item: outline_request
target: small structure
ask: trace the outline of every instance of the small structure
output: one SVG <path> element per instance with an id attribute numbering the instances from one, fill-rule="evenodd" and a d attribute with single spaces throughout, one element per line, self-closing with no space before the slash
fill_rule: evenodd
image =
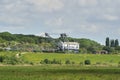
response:
<path id="1" fill-rule="evenodd" d="M 79 50 L 79 43 L 77 42 L 60 42 L 58 45 L 58 46 L 61 51 L 70 50 L 78 52 Z"/>
<path id="2" fill-rule="evenodd" d="M 104 50 L 102 50 L 93 52 L 95 54 L 108 54 L 108 51 Z"/>

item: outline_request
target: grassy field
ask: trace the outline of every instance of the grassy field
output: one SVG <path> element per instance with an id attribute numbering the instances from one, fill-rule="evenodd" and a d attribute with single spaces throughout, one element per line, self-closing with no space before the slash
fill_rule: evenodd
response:
<path id="1" fill-rule="evenodd" d="M 65 64 L 66 59 L 67 60 L 71 60 L 69 61 L 76 63 L 74 64 L 78 64 L 82 62 L 83 62 L 88 59 L 89 60 L 90 60 L 92 65 L 96 64 L 107 65 L 107 64 L 113 66 L 117 66 L 120 61 L 120 55 L 118 54 L 113 55 L 111 54 L 107 55 L 109 54 L 102 54 L 104 55 L 98 54 L 62 54 L 58 53 L 60 54 L 56 53 L 24 53 L 26 54 L 22 55 L 22 58 L 27 61 L 30 61 L 34 63 L 38 63 L 39 64 L 41 60 L 47 59 L 52 60 L 54 59 L 59 60 L 63 63 L 61 64 Z"/>
<path id="2" fill-rule="evenodd" d="M 21 55 L 17 56 L 18 59 L 23 59 L 21 60 L 31 62 L 35 65 L 25 64 L 17 64 L 13 66 L 12 65 L 8 65 L 0 63 L 0 79 L 3 80 L 120 80 L 120 54 L 113 54 L 115 55 L 109 54 L 110 55 L 106 54 L 102 55 L 98 54 L 74 54 L 50 53 L 36 53 L 22 52 L 24 53 L 16 52 L 11 52 L 7 51 L 9 52 L 0 52 L 0 55 L 5 56 L 16 56 L 16 54 L 20 54 Z M 54 59 L 59 60 L 63 63 L 61 65 L 59 64 L 40 64 L 40 61 L 44 60 L 45 59 L 53 60 Z M 83 62 L 88 59 L 91 61 L 91 65 L 82 65 L 81 67 L 80 63 Z M 71 60 L 70 61 L 75 63 L 76 64 L 71 64 L 65 65 L 65 61 L 67 60 Z M 16 60 L 16 58 L 10 58 L 10 60 L 9 59 L 6 61 L 14 60 Z"/>
<path id="3" fill-rule="evenodd" d="M 72 66 L 61 66 L 55 65 L 57 66 L 49 65 L 45 65 L 43 66 L 1 66 L 0 69 L 0 79 L 3 80 L 120 80 L 120 75 L 119 77 L 120 72 L 120 68 L 114 67 L 115 68 L 110 67 L 112 68 L 98 67 L 88 67 Z"/>

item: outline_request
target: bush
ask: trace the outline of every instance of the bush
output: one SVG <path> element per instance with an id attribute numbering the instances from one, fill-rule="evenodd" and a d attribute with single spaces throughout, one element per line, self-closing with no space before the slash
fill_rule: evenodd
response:
<path id="1" fill-rule="evenodd" d="M 45 60 L 41 60 L 40 64 L 61 64 L 61 60 L 59 61 L 60 60 L 53 59 L 52 61 L 47 59 L 43 59 Z"/>
<path id="2" fill-rule="evenodd" d="M 41 64 L 61 64 L 61 60 L 52 59 L 54 60 L 43 59 L 45 60 L 41 60 L 40 63 Z"/>
<path id="3" fill-rule="evenodd" d="M 75 64 L 74 60 L 72 63 L 73 64 Z"/>
<path id="4" fill-rule="evenodd" d="M 43 62 L 46 64 L 50 64 L 52 62 L 50 60 L 46 59 L 45 58 Z"/>
<path id="5" fill-rule="evenodd" d="M 120 64 L 120 61 L 117 63 Z"/>
<path id="6" fill-rule="evenodd" d="M 78 63 L 81 65 L 84 65 L 84 63 L 82 62 Z"/>
<path id="7" fill-rule="evenodd" d="M 13 56 L 9 57 L 11 56 L 6 56 L 4 62 L 4 63 L 14 65 L 18 63 L 18 61 L 16 57 Z"/>
<path id="8" fill-rule="evenodd" d="M 0 62 L 3 62 L 4 60 L 4 56 L 0 56 Z"/>
<path id="9" fill-rule="evenodd" d="M 23 64 L 24 62 L 25 61 L 19 58 L 14 57 L 16 56 L 5 56 L 4 59 L 3 63 L 8 64 L 14 65 L 19 64 Z"/>
<path id="10" fill-rule="evenodd" d="M 86 65 L 90 65 L 91 64 L 90 60 L 85 60 L 84 63 Z"/>
<path id="11" fill-rule="evenodd" d="M 66 64 L 70 64 L 70 60 L 66 60 L 65 63 Z"/>
<path id="12" fill-rule="evenodd" d="M 59 61 L 55 59 L 54 58 L 52 62 L 51 60 L 51 64 L 61 64 L 61 61 Z"/>
<path id="13" fill-rule="evenodd" d="M 118 63 L 118 67 L 120 67 L 120 60 Z"/>

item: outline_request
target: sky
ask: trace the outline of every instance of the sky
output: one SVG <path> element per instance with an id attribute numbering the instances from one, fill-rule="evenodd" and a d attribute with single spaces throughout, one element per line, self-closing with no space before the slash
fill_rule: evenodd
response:
<path id="1" fill-rule="evenodd" d="M 98 42 L 102 44 L 104 44 L 106 37 L 108 37 L 112 39 L 118 39 L 120 40 L 120 0 L 0 0 L 0 32 L 8 31 L 14 34 L 30 34 L 39 35 L 44 32 L 50 33 L 50 34 L 54 33 L 57 34 L 62 33 L 66 33 L 69 37 L 80 38 L 86 38 L 97 41 Z"/>

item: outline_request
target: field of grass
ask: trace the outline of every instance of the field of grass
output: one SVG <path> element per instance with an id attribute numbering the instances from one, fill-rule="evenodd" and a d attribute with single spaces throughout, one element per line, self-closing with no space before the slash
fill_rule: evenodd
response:
<path id="1" fill-rule="evenodd" d="M 64 66 L 56 65 L 57 66 L 49 65 L 46 65 L 42 66 L 1 66 L 0 69 L 0 79 L 3 80 L 120 80 L 120 75 L 119 77 L 120 72 L 120 68 L 114 68 L 116 67 L 112 68 L 98 67 L 88 67 L 72 66 L 66 66 L 68 65 Z"/>
<path id="2" fill-rule="evenodd" d="M 102 55 L 98 54 L 75 54 L 51 53 L 34 53 L 24 52 L 20 54 L 21 53 L 19 52 L 11 52 L 7 51 L 9 52 L 0 52 L 0 55 L 5 56 L 12 56 L 16 57 L 16 53 L 21 55 L 17 56 L 18 59 L 22 59 L 24 61 L 32 62 L 34 65 L 30 65 L 25 63 L 26 64 L 20 64 L 12 66 L 13 65 L 5 65 L 1 63 L 0 64 L 0 79 L 3 80 L 120 80 L 120 60 L 120 54 L 106 54 Z M 59 60 L 63 63 L 61 65 L 57 64 L 40 64 L 40 61 L 44 60 L 45 59 L 53 60 L 54 59 Z M 80 63 L 86 61 L 84 60 L 89 60 L 91 61 L 91 65 L 82 65 L 81 67 Z M 65 61 L 67 60 L 71 60 L 70 61 L 75 63 L 73 64 L 65 65 Z M 8 61 L 14 62 L 12 61 L 17 59 L 11 58 L 6 61 L 10 62 Z M 37 65 L 34 64 L 39 64 Z"/>
<path id="3" fill-rule="evenodd" d="M 69 61 L 76 63 L 74 64 L 78 64 L 85 61 L 86 60 L 90 60 L 92 65 L 97 64 L 106 65 L 106 64 L 114 66 L 118 65 L 118 64 L 120 61 L 120 54 L 114 54 L 116 55 L 111 54 L 107 55 L 109 54 L 68 54 L 54 53 L 27 53 L 23 55 L 22 54 L 22 58 L 27 61 L 33 62 L 34 63 L 38 63 L 39 64 L 41 60 L 47 59 L 52 60 L 54 59 L 59 60 L 63 63 L 61 64 L 65 64 L 66 59 L 67 60 L 71 60 Z"/>

